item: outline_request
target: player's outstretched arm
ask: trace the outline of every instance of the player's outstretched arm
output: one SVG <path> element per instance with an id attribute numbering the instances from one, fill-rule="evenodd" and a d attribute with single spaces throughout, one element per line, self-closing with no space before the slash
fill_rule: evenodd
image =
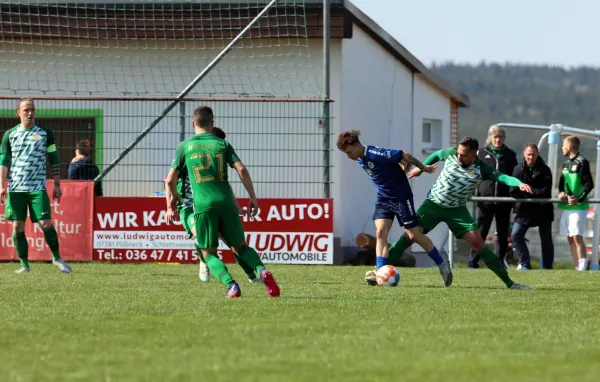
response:
<path id="1" fill-rule="evenodd" d="M 451 147 L 445 149 L 439 150 L 431 154 L 423 163 L 424 166 L 431 166 L 432 172 L 437 168 L 437 164 L 439 161 L 443 161 L 447 159 L 451 155 L 456 152 L 456 148 Z M 409 173 L 408 177 L 409 179 L 413 177 L 420 176 L 424 171 L 420 169 L 416 168 Z"/>
<path id="2" fill-rule="evenodd" d="M 446 160 L 450 153 L 455 148 L 447 148 L 449 149 L 444 149 L 436 151 L 429 156 L 423 163 L 425 165 L 432 165 L 438 163 L 439 161 L 443 161 Z"/>
<path id="3" fill-rule="evenodd" d="M 502 183 L 510 187 L 515 187 L 524 192 L 531 194 L 533 193 L 532 187 L 524 183 L 517 178 L 507 175 L 496 170 L 492 167 L 484 163 L 481 167 L 481 172 L 483 180 L 491 180 Z"/>
<path id="4" fill-rule="evenodd" d="M 418 169 L 423 172 L 431 173 L 434 172 L 437 167 L 435 164 L 431 165 L 426 165 L 410 154 L 410 153 L 403 151 L 403 154 L 402 159 L 407 163 L 414 166 Z"/>
<path id="5" fill-rule="evenodd" d="M 166 196 L 168 204 L 168 219 L 177 216 L 177 202 L 181 202 L 181 197 L 177 190 L 177 183 L 179 175 L 179 169 L 171 168 L 168 174 L 165 182 L 166 184 Z"/>
<path id="6" fill-rule="evenodd" d="M 249 195 L 250 199 L 250 209 L 248 212 L 249 216 L 255 216 L 258 212 L 258 205 L 256 196 L 251 178 L 248 170 L 245 166 L 241 161 L 235 161 L 234 166 L 239 176 L 241 181 Z"/>

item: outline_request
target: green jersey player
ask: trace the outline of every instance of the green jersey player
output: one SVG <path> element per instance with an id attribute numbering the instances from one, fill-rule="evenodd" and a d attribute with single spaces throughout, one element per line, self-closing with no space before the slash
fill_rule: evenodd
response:
<path id="1" fill-rule="evenodd" d="M 250 197 L 249 214 L 253 217 L 258 213 L 258 204 L 249 172 L 240 160 L 229 142 L 218 138 L 211 133 L 214 123 L 212 108 L 201 106 L 194 111 L 194 126 L 196 134 L 178 145 L 167 179 L 168 186 L 167 199 L 169 203 L 169 220 L 177 209 L 177 204 L 183 201 L 177 189 L 177 181 L 181 171 L 187 171 L 190 181 L 193 198 L 196 235 L 196 244 L 209 269 L 227 288 L 226 297 L 231 298 L 241 297 L 240 288 L 217 255 L 217 251 L 220 235 L 228 246 L 234 248 L 241 258 L 258 273 L 266 286 L 269 296 L 276 297 L 280 296 L 280 290 L 272 274 L 266 269 L 256 251 L 245 243 L 245 236 L 236 201 L 228 181 L 226 164 L 235 168 Z"/>
<path id="2" fill-rule="evenodd" d="M 177 212 L 179 214 L 182 225 L 189 237 L 195 238 L 195 220 L 194 216 L 192 190 L 187 171 L 180 171 L 177 187 L 177 191 L 182 196 L 182 201 L 178 206 Z M 234 249 L 232 250 L 237 261 L 247 275 L 250 283 L 262 283 L 261 279 L 256 277 L 255 271 L 242 260 Z M 200 263 L 199 278 L 204 282 L 210 282 L 210 272 L 203 258 L 201 257 Z M 226 135 L 224 131 L 217 127 L 213 127 L 211 131 L 215 136 L 221 139 L 225 139 Z M 238 206 L 238 210 L 243 214 L 243 210 Z M 166 204 L 169 204 L 168 199 Z M 200 255 L 200 250 L 197 251 Z"/>
<path id="3" fill-rule="evenodd" d="M 477 158 L 478 144 L 476 138 L 466 137 L 459 143 L 458 148 L 449 148 L 435 152 L 422 163 L 426 165 L 431 165 L 440 161 L 446 161 L 443 170 L 428 194 L 426 199 L 417 212 L 422 227 L 425 233 L 431 231 L 440 223 L 446 223 L 454 235 L 467 241 L 476 253 L 480 254 L 487 266 L 505 283 L 508 288 L 528 290 L 532 287 L 515 283 L 511 280 L 505 267 L 492 251 L 485 244 L 477 228 L 476 223 L 466 207 L 467 200 L 472 196 L 481 181 L 490 180 L 503 183 L 511 187 L 518 187 L 521 191 L 532 193 L 532 188 L 518 179 L 501 173 Z M 390 253 L 389 262 L 393 264 L 412 243 L 405 234 L 390 247 Z M 416 167 L 409 173 L 409 178 L 421 175 L 422 171 Z M 370 282 L 369 274 L 365 281 Z"/>
<path id="4" fill-rule="evenodd" d="M 31 268 L 28 259 L 28 244 L 25 234 L 25 223 L 29 211 L 30 220 L 34 223 L 38 223 L 43 232 L 47 243 L 52 253 L 53 264 L 57 266 L 63 273 L 72 273 L 71 269 L 60 257 L 58 236 L 51 220 L 51 207 L 46 188 L 46 155 L 49 159 L 54 183 L 53 198 L 59 202 L 62 195 L 60 187 L 60 166 L 54 136 L 50 130 L 35 125 L 35 108 L 33 100 L 29 98 L 22 98 L 17 105 L 17 115 L 20 119 L 21 123 L 4 133 L 0 148 L 0 201 L 6 202 L 5 219 L 13 221 L 13 239 L 15 248 L 20 261 L 20 267 L 15 273 L 22 273 L 29 272 Z M 8 190 L 3 187 L 8 179 Z"/>

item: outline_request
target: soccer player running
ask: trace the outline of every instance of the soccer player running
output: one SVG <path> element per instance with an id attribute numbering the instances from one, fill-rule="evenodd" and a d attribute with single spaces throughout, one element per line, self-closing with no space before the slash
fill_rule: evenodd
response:
<path id="1" fill-rule="evenodd" d="M 189 237 L 195 240 L 196 234 L 195 221 L 193 207 L 193 201 L 190 181 L 187 172 L 183 170 L 179 174 L 179 178 L 177 184 L 177 189 L 182 198 L 182 202 L 177 204 L 177 211 L 181 221 L 182 225 Z M 250 283 L 262 283 L 261 279 L 256 277 L 255 271 L 242 260 L 234 249 L 232 250 L 237 261 L 247 275 Z M 210 272 L 202 256 L 200 256 L 199 278 L 202 282 L 210 282 Z M 175 214 L 171 207 L 171 202 L 172 196 L 168 184 L 166 184 L 167 216 L 170 223 L 172 222 Z M 226 136 L 225 132 L 221 129 L 217 127 L 212 127 L 211 132 L 217 137 L 224 140 Z M 245 212 L 238 206 L 238 210 L 242 215 Z M 201 254 L 200 248 L 196 248 L 199 255 Z"/>
<path id="2" fill-rule="evenodd" d="M 416 166 L 420 171 L 433 172 L 437 166 L 433 165 L 426 166 L 407 152 L 400 150 L 382 148 L 371 146 L 364 146 L 359 139 L 360 132 L 356 130 L 342 132 L 338 137 L 337 144 L 338 149 L 344 152 L 351 159 L 357 161 L 370 177 L 377 188 L 377 198 L 373 218 L 376 229 L 376 258 L 377 270 L 388 263 L 389 251 L 388 234 L 396 217 L 400 225 L 405 228 L 405 235 L 410 238 L 411 242 L 416 242 L 424 249 L 439 268 L 445 285 L 450 287 L 453 277 L 449 264 L 445 262 L 432 242 L 423 232 L 419 224 L 419 220 L 415 212 L 412 192 L 405 172 L 399 164 L 404 161 L 407 166 Z M 376 272 L 368 271 L 366 277 L 369 283 L 373 284 Z M 390 265 L 395 263 L 389 260 Z"/>
<path id="3" fill-rule="evenodd" d="M 226 298 L 236 298 L 241 296 L 240 288 L 217 255 L 219 233 L 227 245 L 234 248 L 240 257 L 259 274 L 266 287 L 269 297 L 279 297 L 280 289 L 271 272 L 267 271 L 256 251 L 246 244 L 244 231 L 238 210 L 238 206 L 228 181 L 226 164 L 235 168 L 250 198 L 248 214 L 252 217 L 257 216 L 258 204 L 249 172 L 236 154 L 229 142 L 218 138 L 211 133 L 214 122 L 213 110 L 205 105 L 194 110 L 194 126 L 196 135 L 178 144 L 167 180 L 172 196 L 170 208 L 174 211 L 182 200 L 177 188 L 177 180 L 181 171 L 187 171 L 190 179 L 194 205 L 194 214 L 196 233 L 196 243 L 209 269 L 227 288 Z"/>
<path id="4" fill-rule="evenodd" d="M 17 114 L 21 123 L 4 133 L 0 149 L 0 202 L 6 202 L 5 219 L 13 221 L 13 237 L 15 249 L 20 260 L 20 267 L 15 273 L 23 273 L 30 272 L 31 268 L 28 258 L 28 243 L 25 234 L 25 223 L 29 210 L 29 216 L 32 223 L 38 223 L 44 234 L 45 239 L 52 253 L 52 262 L 62 273 L 72 273 L 71 267 L 60 258 L 58 236 L 51 220 L 51 207 L 46 188 L 46 156 L 48 156 L 51 166 L 51 172 L 54 183 L 53 198 L 59 202 L 62 195 L 60 184 L 60 166 L 54 137 L 52 131 L 35 125 L 35 108 L 33 100 L 29 98 L 21 98 L 17 105 Z M 8 179 L 8 190 L 3 187 Z"/>
<path id="5" fill-rule="evenodd" d="M 511 289 L 530 290 L 530 286 L 518 284 L 511 280 L 506 269 L 500 260 L 490 249 L 486 247 L 474 220 L 466 207 L 467 201 L 473 194 L 481 181 L 488 180 L 502 183 L 512 187 L 518 187 L 522 192 L 532 193 L 532 188 L 518 179 L 501 173 L 478 159 L 477 152 L 479 147 L 477 139 L 470 137 L 464 137 L 456 148 L 449 148 L 437 151 L 431 155 L 425 160 L 424 165 L 432 165 L 440 161 L 445 161 L 445 165 L 440 175 L 432 187 L 423 204 L 417 212 L 422 227 L 425 233 L 429 232 L 442 222 L 446 223 L 451 231 L 457 238 L 461 238 L 468 242 L 472 248 L 484 261 L 489 268 Z M 404 235 L 399 240 L 390 246 L 390 261 L 396 261 L 412 243 L 411 237 Z M 409 178 L 421 175 L 423 171 L 419 168 L 415 168 L 409 174 Z"/>

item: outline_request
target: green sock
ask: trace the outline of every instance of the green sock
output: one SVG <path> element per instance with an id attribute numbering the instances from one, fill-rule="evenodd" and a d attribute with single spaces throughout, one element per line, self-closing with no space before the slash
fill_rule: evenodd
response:
<path id="1" fill-rule="evenodd" d="M 407 236 L 403 235 L 400 239 L 392 244 L 389 248 L 389 253 L 388 264 L 392 265 L 396 263 L 403 254 L 413 243 L 413 242 L 409 240 Z"/>
<path id="2" fill-rule="evenodd" d="M 490 249 L 486 247 L 483 251 L 479 254 L 484 261 L 488 268 L 492 270 L 506 285 L 509 289 L 514 283 L 510 278 L 507 271 L 504 266 L 500 260 Z"/>
<path id="3" fill-rule="evenodd" d="M 55 261 L 60 260 L 59 247 L 59 242 L 57 233 L 54 227 L 52 225 L 51 228 L 47 229 L 48 230 L 43 230 L 45 238 L 46 241 L 52 253 L 52 257 L 53 261 Z"/>
<path id="4" fill-rule="evenodd" d="M 260 258 L 257 252 L 252 248 L 245 244 L 238 252 L 241 259 L 249 266 L 253 269 L 260 275 L 261 271 L 266 268 L 265 267 Z"/>
<path id="5" fill-rule="evenodd" d="M 211 253 L 206 256 L 205 260 L 210 272 L 214 275 L 227 287 L 235 281 L 228 271 L 227 267 L 225 265 L 219 258 L 215 253 Z"/>
<path id="6" fill-rule="evenodd" d="M 244 271 L 250 280 L 256 279 L 256 275 L 253 268 L 248 265 L 238 254 L 234 253 L 237 262 Z"/>
<path id="7" fill-rule="evenodd" d="M 18 256 L 20 260 L 20 266 L 29 268 L 28 255 L 28 243 L 24 232 L 13 232 L 12 236 L 15 248 Z"/>

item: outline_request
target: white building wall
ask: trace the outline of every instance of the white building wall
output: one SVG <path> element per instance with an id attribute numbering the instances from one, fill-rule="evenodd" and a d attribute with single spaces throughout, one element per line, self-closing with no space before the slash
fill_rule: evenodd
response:
<path id="1" fill-rule="evenodd" d="M 424 117 L 441 123 L 440 147 L 449 146 L 450 100 L 419 78 L 362 30 L 355 25 L 352 39 L 331 41 L 331 97 L 334 101 L 332 108 L 332 192 L 335 214 L 335 235 L 343 247 L 355 247 L 355 237 L 362 232 L 374 234 L 374 227 L 371 219 L 376 195 L 375 187 L 361 168 L 335 148 L 336 136 L 343 130 L 357 129 L 362 131 L 362 141 L 367 144 L 404 149 L 424 159 L 421 128 Z M 240 156 L 249 166 L 260 197 L 322 197 L 323 177 L 322 126 L 319 122 L 321 104 L 302 106 L 291 104 L 278 107 L 265 103 L 262 107 L 242 106 L 238 103 L 210 103 L 217 115 L 217 125 L 223 128 Z M 89 64 L 102 69 L 116 80 L 110 87 L 102 86 L 102 77 L 80 73 L 69 81 L 64 73 L 55 76 L 57 80 L 64 80 L 71 91 L 82 91 L 81 84 L 86 84 L 85 91 L 102 90 L 106 96 L 121 96 L 123 88 L 143 92 L 154 87 L 140 82 L 153 76 L 167 76 L 162 79 L 162 90 L 178 92 L 188 83 L 179 77 L 193 78 L 203 66 L 193 49 L 150 49 L 154 58 L 170 64 L 176 56 L 176 65 L 162 65 L 160 70 L 148 72 L 146 65 L 148 59 L 144 50 L 127 50 L 128 62 L 117 59 L 124 51 L 122 46 L 106 55 L 83 59 L 70 54 L 68 46 L 60 46 L 60 56 L 67 64 L 60 67 L 81 71 Z M 299 56 L 302 63 L 289 66 L 289 55 L 271 56 L 257 47 L 245 51 L 253 55 L 237 55 L 202 83 L 203 89 L 235 92 L 236 81 L 244 78 L 243 88 L 276 92 L 292 90 L 291 97 L 318 96 L 322 85 L 322 40 L 308 40 L 308 55 Z M 175 148 L 179 140 L 179 106 L 108 175 L 105 186 L 106 195 L 147 195 L 162 188 L 162 180 L 167 171 Z M 110 163 L 168 104 L 155 102 L 42 101 L 37 108 L 58 109 L 102 109 L 104 113 L 104 164 Z M 18 86 L 24 85 L 25 94 L 36 94 L 35 67 L 15 73 L 13 92 L 3 93 L 23 95 Z M 416 206 L 421 204 L 436 176 L 424 176 L 412 182 Z M 191 135 L 191 114 L 196 105 L 188 104 L 186 108 L 186 125 Z M 262 68 L 261 75 L 254 76 L 252 71 L 235 72 L 239 67 Z M 432 237 L 437 245 L 444 239 L 444 229 L 437 229 Z M 396 223 L 390 235 L 390 242 L 398 238 L 402 231 Z M 13 101 L 0 101 L 0 109 L 14 109 Z M 240 197 L 246 194 L 238 183 L 233 189 Z M 45 95 L 65 95 L 65 92 L 45 92 Z M 166 77 L 177 79 L 176 83 L 164 82 Z M 37 79 L 48 82 L 47 73 Z M 18 65 L 19 60 L 5 59 Z M 282 185 L 281 180 L 295 183 Z"/>
<path id="2" fill-rule="evenodd" d="M 413 154 L 416 157 L 425 160 L 432 151 L 450 146 L 450 126 L 451 100 L 423 80 L 419 75 L 414 75 L 414 106 L 413 119 L 414 133 L 412 138 Z M 420 206 L 424 200 L 430 188 L 433 184 L 441 170 L 441 166 L 433 175 L 424 174 L 418 178 L 412 180 L 412 187 L 414 195 L 414 201 L 416 206 Z M 441 247 L 444 243 L 448 233 L 446 225 L 440 225 L 433 232 L 428 235 L 432 240 L 436 246 Z M 424 119 L 432 123 L 431 144 L 423 144 L 423 125 Z M 412 250 L 416 252 L 424 252 L 418 245 L 413 245 Z"/>
<path id="3" fill-rule="evenodd" d="M 355 26 L 352 39 L 345 39 L 342 44 L 342 54 L 343 62 L 342 73 L 341 98 L 335 100 L 341 103 L 341 123 L 337 126 L 336 135 L 342 131 L 354 129 L 361 130 L 361 143 L 390 148 L 399 148 L 412 151 L 412 72 L 403 65 L 362 30 Z M 357 163 L 350 160 L 335 148 L 334 142 L 334 182 L 333 189 L 336 237 L 340 238 L 342 247 L 349 248 L 355 247 L 355 237 L 362 232 L 375 235 L 372 219 L 373 208 L 376 197 L 376 189 L 365 172 Z M 402 231 L 396 223 L 390 234 L 390 239 L 398 237 Z M 357 252 L 350 248 L 346 256 L 353 256 Z"/>

